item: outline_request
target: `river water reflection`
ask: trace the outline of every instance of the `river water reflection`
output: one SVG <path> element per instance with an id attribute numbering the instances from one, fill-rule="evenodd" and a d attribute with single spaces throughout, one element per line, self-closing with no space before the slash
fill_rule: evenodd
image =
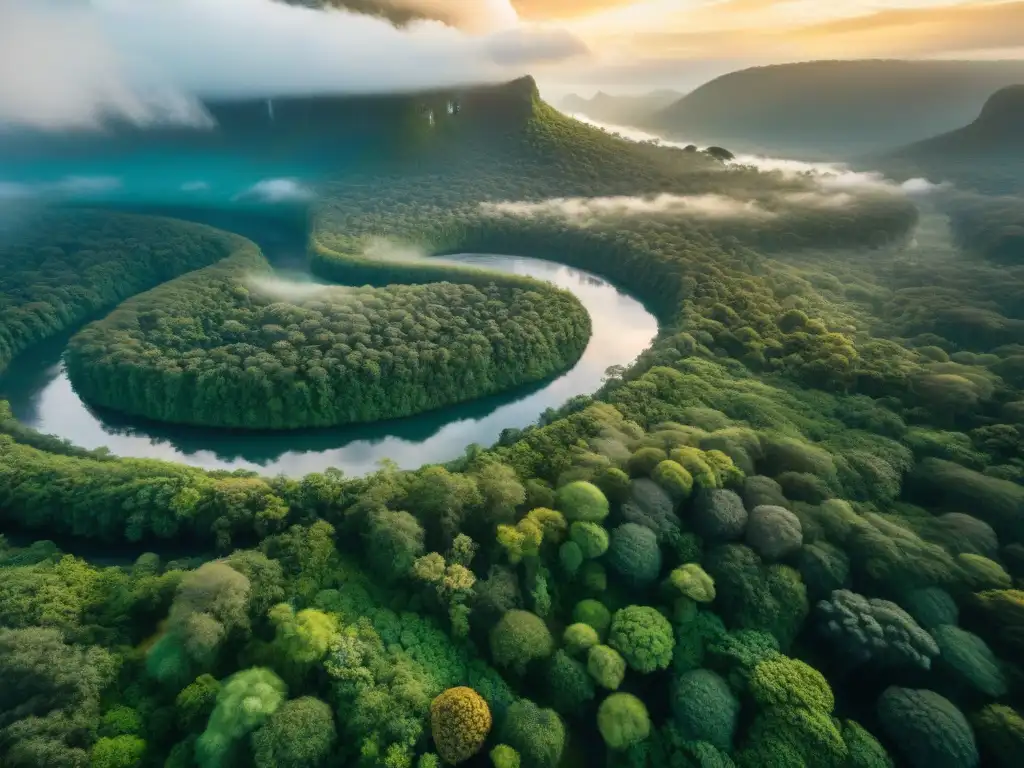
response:
<path id="1" fill-rule="evenodd" d="M 545 280 L 574 293 L 592 316 L 593 335 L 583 356 L 571 370 L 543 384 L 404 419 L 344 428 L 266 433 L 199 429 L 148 423 L 89 408 L 78 398 L 62 369 L 61 354 L 67 339 L 57 339 L 14 361 L 0 381 L 0 398 L 9 400 L 15 416 L 28 426 L 91 449 L 106 446 L 116 455 L 170 460 L 211 469 L 248 469 L 271 475 L 280 473 L 296 476 L 336 466 L 350 476 L 373 471 L 382 459 L 390 459 L 406 469 L 457 458 L 469 444 L 492 445 L 506 427 L 522 428 L 534 422 L 545 409 L 559 406 L 574 396 L 597 390 L 609 365 L 628 365 L 650 344 L 658 329 L 655 318 L 641 303 L 593 274 L 549 262 L 519 257 L 467 255 L 445 258 Z"/>

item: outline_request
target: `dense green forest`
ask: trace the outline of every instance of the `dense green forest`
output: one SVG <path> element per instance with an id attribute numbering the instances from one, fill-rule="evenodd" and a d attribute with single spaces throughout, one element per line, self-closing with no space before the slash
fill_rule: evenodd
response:
<path id="1" fill-rule="evenodd" d="M 577 361 L 590 336 L 590 318 L 573 295 L 531 280 L 479 272 L 480 287 L 445 282 L 419 286 L 314 289 L 308 298 L 291 298 L 288 292 L 304 288 L 277 278 L 261 255 L 250 251 L 188 275 L 128 301 L 104 319 L 87 327 L 71 340 L 65 357 L 69 375 L 79 394 L 90 403 L 157 420 L 205 426 L 257 428 L 292 428 L 330 426 L 405 416 L 475 398 L 546 378 Z"/>
<path id="2" fill-rule="evenodd" d="M 481 274 L 426 260 L 398 263 L 367 258 L 365 238 L 387 236 L 437 252 L 482 249 L 547 256 L 603 275 L 635 293 L 657 312 L 662 329 L 653 345 L 628 369 L 610 370 L 604 388 L 447 465 L 349 478 L 339 470 L 292 478 L 203 471 L 161 462 L 114 458 L 23 433 L 0 411 L 0 522 L 11 530 L 109 543 L 137 542 L 137 559 L 103 567 L 60 552 L 51 542 L 0 546 L 0 763 L 13 766 L 358 766 L 362 768 L 437 768 L 448 763 L 499 768 L 930 768 L 1019 767 L 1024 748 L 1024 361 L 1022 274 L 963 253 L 950 239 L 945 218 L 895 197 L 852 199 L 830 209 L 792 207 L 779 216 L 728 220 L 617 210 L 582 223 L 560 215 L 524 216 L 480 203 L 614 195 L 715 194 L 749 200 L 815 192 L 813 182 L 724 166 L 706 155 L 633 145 L 573 123 L 536 101 L 529 119 L 488 143 L 450 128 L 460 148 L 395 176 L 338 179 L 314 214 L 313 267 L 319 275 L 362 285 L 458 283 L 484 295 Z M 174 560 L 158 553 L 183 542 L 215 556 Z M 180 301 L 204 295 L 196 285 Z"/>
<path id="3" fill-rule="evenodd" d="M 130 296 L 160 284 L 183 273 L 215 263 L 244 245 L 241 238 L 204 226 L 166 219 L 83 211 L 63 212 L 45 211 L 23 221 L 0 242 L 0 373 L 17 353 L 63 330 L 73 328 L 105 309 Z"/>

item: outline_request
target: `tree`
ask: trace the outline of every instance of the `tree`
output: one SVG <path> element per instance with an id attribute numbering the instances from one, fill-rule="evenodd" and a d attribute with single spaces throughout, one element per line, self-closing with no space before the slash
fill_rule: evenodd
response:
<path id="1" fill-rule="evenodd" d="M 285 700 L 286 686 L 272 671 L 262 668 L 251 668 L 236 673 L 224 682 L 218 694 L 216 704 L 205 730 L 196 743 L 196 759 L 202 768 L 213 768 L 226 765 L 237 742 L 246 735 L 263 725 L 271 715 L 275 713 Z"/>
<path id="2" fill-rule="evenodd" d="M 319 699 L 308 696 L 286 702 L 268 717 L 265 723 L 252 733 L 251 739 L 255 764 L 259 768 L 313 768 L 324 765 L 334 746 L 336 739 L 336 732 L 333 713 L 328 705 Z"/>
<path id="3" fill-rule="evenodd" d="M 492 657 L 499 666 L 506 667 L 519 674 L 524 674 L 530 662 L 550 656 L 554 649 L 554 643 L 548 628 L 540 617 L 527 611 L 513 610 L 507 612 L 491 631 L 490 644 Z"/>
<path id="4" fill-rule="evenodd" d="M 878 700 L 877 710 L 882 725 L 906 761 L 914 768 L 973 768 L 978 765 L 979 758 L 973 732 L 964 715 L 948 700 L 932 691 L 901 688 L 893 686 L 885 690 Z"/>
<path id="5" fill-rule="evenodd" d="M 445 691 L 434 699 L 430 707 L 430 715 L 433 738 L 439 754 L 446 762 L 454 765 L 466 761 L 482 749 L 492 725 L 491 712 L 485 700 L 470 687 L 457 687 Z"/>
<path id="6" fill-rule="evenodd" d="M 597 717 L 598 729 L 609 748 L 613 750 L 623 750 L 647 738 L 651 729 L 650 720 L 644 703 L 634 695 L 626 693 L 613 693 L 606 698 L 599 707 Z"/>
<path id="7" fill-rule="evenodd" d="M 671 625 L 665 617 L 653 608 L 646 606 L 630 606 L 617 611 L 613 616 L 609 637 L 609 645 L 619 651 L 630 667 L 642 673 L 648 673 L 670 666 L 675 641 Z"/>

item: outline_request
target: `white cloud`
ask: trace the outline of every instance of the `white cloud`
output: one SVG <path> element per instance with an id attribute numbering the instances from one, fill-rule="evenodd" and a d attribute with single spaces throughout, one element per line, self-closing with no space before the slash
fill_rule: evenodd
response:
<path id="1" fill-rule="evenodd" d="M 255 200 L 260 202 L 274 204 L 279 203 L 308 201 L 314 197 L 313 191 L 302 185 L 298 180 L 289 178 L 279 178 L 261 180 L 248 189 L 236 196 L 235 200 Z"/>
<path id="2" fill-rule="evenodd" d="M 0 123 L 47 128 L 94 127 L 111 115 L 139 123 L 203 120 L 193 97 L 396 92 L 508 80 L 545 64 L 584 53 L 583 44 L 564 31 L 519 25 L 508 0 L 407 0 L 423 5 L 476 8 L 469 32 L 434 21 L 419 21 L 399 29 L 380 18 L 338 10 L 325 11 L 268 0 L 92 0 L 88 4 L 66 0 L 0 0 Z"/>
<path id="3" fill-rule="evenodd" d="M 206 191 L 210 189 L 209 183 L 202 181 L 194 181 L 190 182 L 187 182 L 181 185 L 180 189 L 185 192 L 199 192 Z"/>
<path id="4" fill-rule="evenodd" d="M 630 197 L 558 198 L 537 202 L 514 202 L 484 203 L 480 205 L 484 212 L 493 215 L 508 215 L 522 217 L 558 217 L 584 227 L 599 220 L 628 216 L 649 216 L 653 215 L 682 216 L 711 219 L 772 219 L 776 214 L 763 208 L 757 201 L 749 200 L 745 201 L 717 194 L 682 196 L 666 194 L 650 197 Z"/>

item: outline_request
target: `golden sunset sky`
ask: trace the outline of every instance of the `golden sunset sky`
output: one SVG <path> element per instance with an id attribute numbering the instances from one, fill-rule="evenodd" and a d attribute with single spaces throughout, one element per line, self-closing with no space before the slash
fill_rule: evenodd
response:
<path id="1" fill-rule="evenodd" d="M 636 79 L 657 81 L 659 72 L 679 74 L 681 64 L 699 79 L 745 65 L 826 58 L 1024 58 L 1024 3 L 1019 0 L 511 0 L 523 21 L 558 25 L 585 41 L 599 59 L 588 64 L 595 68 L 592 75 L 584 68 L 579 69 L 580 83 L 621 80 L 623 86 Z"/>

